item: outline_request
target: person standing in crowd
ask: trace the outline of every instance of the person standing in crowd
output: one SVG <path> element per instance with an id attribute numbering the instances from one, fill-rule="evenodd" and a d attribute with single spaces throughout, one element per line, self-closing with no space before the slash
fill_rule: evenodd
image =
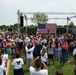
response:
<path id="1" fill-rule="evenodd" d="M 10 41 L 11 40 L 6 40 L 6 54 L 8 54 L 10 58 L 12 51 L 11 47 L 12 49 L 12 45 Z"/>
<path id="2" fill-rule="evenodd" d="M 21 35 L 19 35 L 19 38 L 17 42 L 19 52 L 22 53 L 23 53 L 23 47 L 24 49 L 23 44 L 23 40 Z"/>
<path id="3" fill-rule="evenodd" d="M 0 51 L 3 47 L 4 49 L 4 44 L 2 36 L 0 34 Z"/>
<path id="4" fill-rule="evenodd" d="M 16 57 L 13 61 L 12 64 L 14 67 L 14 75 L 24 75 L 23 68 L 22 68 L 24 64 L 23 60 L 24 59 L 20 58 L 20 53 L 18 52 L 16 53 Z"/>
<path id="5" fill-rule="evenodd" d="M 31 43 L 27 43 L 29 44 L 26 44 L 25 49 L 27 62 L 27 70 L 30 66 L 30 65 L 33 61 L 33 53 L 35 46 L 33 42 L 33 46 Z"/>
<path id="6" fill-rule="evenodd" d="M 57 40 L 55 43 L 55 47 L 54 50 L 55 48 L 54 60 L 59 60 L 60 56 L 60 51 L 61 49 L 60 44 Z"/>
<path id="7" fill-rule="evenodd" d="M 73 52 L 74 61 L 75 69 L 76 67 L 76 42 L 75 45 Z"/>
<path id="8" fill-rule="evenodd" d="M 48 59 L 48 63 L 50 66 L 50 60 L 52 60 L 53 61 L 53 65 L 54 63 L 54 46 L 52 41 L 48 43 L 50 44 L 47 46 L 47 51 Z"/>
<path id="9" fill-rule="evenodd" d="M 11 55 L 14 59 L 16 55 L 16 46 L 15 39 L 12 38 L 11 42 L 12 44 L 12 53 Z"/>
<path id="10" fill-rule="evenodd" d="M 56 75 L 64 75 L 62 71 L 61 70 L 57 70 L 55 74 Z"/>
<path id="11" fill-rule="evenodd" d="M 0 54 L 0 75 L 5 75 L 6 69 L 2 64 L 2 58 Z"/>
<path id="12" fill-rule="evenodd" d="M 73 50 L 75 46 L 74 39 L 72 39 L 69 44 L 69 50 L 70 56 L 72 56 Z"/>
<path id="13" fill-rule="evenodd" d="M 9 58 L 8 54 L 5 53 L 5 48 L 3 48 L 1 52 L 2 54 L 1 53 L 2 59 L 2 64 L 4 67 L 8 67 L 6 65 Z"/>
<path id="14" fill-rule="evenodd" d="M 48 75 L 48 68 L 44 62 L 45 61 L 41 60 L 39 56 L 35 58 L 37 59 L 33 60 L 35 61 L 31 63 L 29 70 L 31 75 Z M 42 68 L 44 69 L 41 69 L 42 63 L 44 67 Z M 35 65 L 35 69 L 34 67 Z"/>
<path id="15" fill-rule="evenodd" d="M 47 64 L 48 58 L 46 48 L 47 47 L 43 46 L 41 52 L 41 61 L 42 59 L 47 66 Z"/>
<path id="16" fill-rule="evenodd" d="M 68 60 L 67 51 L 69 47 L 69 46 L 66 40 L 64 40 L 64 44 L 61 45 L 62 50 L 61 51 L 62 53 L 60 59 L 60 65 L 64 65 L 67 60 Z"/>
<path id="17" fill-rule="evenodd" d="M 41 39 L 40 41 L 36 43 L 33 53 L 34 58 L 38 57 L 36 56 L 41 56 L 40 50 L 41 51 L 43 46 L 41 42 Z"/>

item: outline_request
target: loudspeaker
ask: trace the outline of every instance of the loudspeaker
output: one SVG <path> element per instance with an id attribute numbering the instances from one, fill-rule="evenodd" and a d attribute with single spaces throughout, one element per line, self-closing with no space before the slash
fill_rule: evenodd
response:
<path id="1" fill-rule="evenodd" d="M 23 26 L 24 24 L 23 20 L 23 16 L 20 16 L 20 26 Z"/>

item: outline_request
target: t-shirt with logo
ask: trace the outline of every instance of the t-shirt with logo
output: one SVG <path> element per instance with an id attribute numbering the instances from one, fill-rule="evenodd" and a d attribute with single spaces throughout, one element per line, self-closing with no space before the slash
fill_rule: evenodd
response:
<path id="1" fill-rule="evenodd" d="M 28 49 L 26 45 L 25 49 L 26 51 L 26 57 L 29 58 L 33 58 L 33 57 L 34 45 L 32 48 Z"/>
<path id="2" fill-rule="evenodd" d="M 23 59 L 21 58 L 17 58 L 13 60 L 12 64 L 14 67 L 14 69 L 21 69 L 23 64 L 24 64 Z"/>

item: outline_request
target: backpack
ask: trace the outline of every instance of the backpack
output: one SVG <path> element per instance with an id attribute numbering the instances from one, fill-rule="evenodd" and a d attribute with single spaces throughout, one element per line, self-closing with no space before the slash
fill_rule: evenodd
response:
<path id="1" fill-rule="evenodd" d="M 69 46 L 67 42 L 62 45 L 61 46 L 61 47 L 66 50 L 70 47 Z"/>

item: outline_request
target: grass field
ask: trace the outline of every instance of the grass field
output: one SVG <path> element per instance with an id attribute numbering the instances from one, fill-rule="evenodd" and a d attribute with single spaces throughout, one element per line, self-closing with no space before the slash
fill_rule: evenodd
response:
<path id="1" fill-rule="evenodd" d="M 49 74 L 47 75 L 55 75 L 55 71 L 58 70 L 62 70 L 64 74 L 64 75 L 68 75 L 66 74 L 70 75 L 74 75 L 74 66 L 73 57 L 69 57 L 68 61 L 66 62 L 64 66 L 59 65 L 59 61 L 55 61 L 55 64 L 53 66 L 51 61 L 51 65 L 47 67 L 50 69 L 49 70 Z M 14 75 L 13 72 L 13 66 L 11 64 L 13 59 L 11 59 L 10 64 L 9 71 L 9 75 Z M 30 75 L 29 71 L 26 70 L 26 65 L 25 63 L 23 67 L 24 73 L 26 75 Z M 23 58 L 24 61 L 25 59 L 24 55 L 20 56 Z M 69 61 L 71 62 L 68 62 Z"/>

